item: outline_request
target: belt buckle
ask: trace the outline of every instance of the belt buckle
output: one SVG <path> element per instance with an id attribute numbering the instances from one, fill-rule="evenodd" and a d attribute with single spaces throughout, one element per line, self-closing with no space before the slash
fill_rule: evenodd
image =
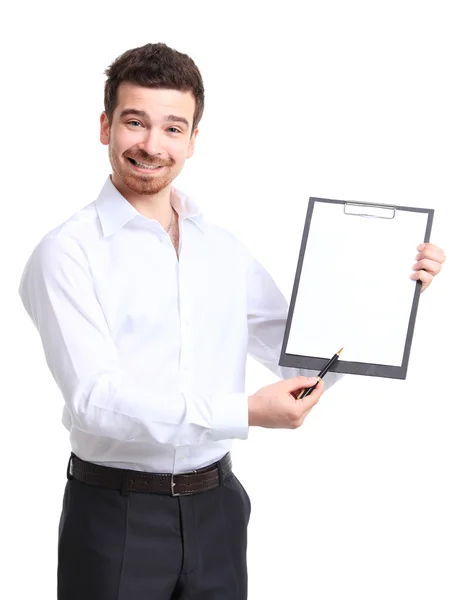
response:
<path id="1" fill-rule="evenodd" d="M 175 486 L 178 484 L 174 481 L 175 475 L 176 474 L 172 474 L 171 476 L 170 483 L 171 496 L 176 497 L 190 495 L 191 495 L 195 492 L 190 492 L 186 491 L 182 493 L 180 492 L 175 492 Z M 197 473 L 197 470 L 195 470 L 190 473 Z"/>
<path id="2" fill-rule="evenodd" d="M 170 478 L 170 492 L 172 495 L 173 496 L 179 496 L 182 494 L 176 494 L 175 492 L 175 488 L 176 484 L 173 480 L 173 478 L 176 476 L 172 473 L 171 477 Z"/>
<path id="3" fill-rule="evenodd" d="M 171 492 L 171 496 L 174 497 L 181 496 L 181 493 L 176 493 L 175 490 L 176 483 L 174 480 L 175 475 L 172 473 L 170 482 Z"/>

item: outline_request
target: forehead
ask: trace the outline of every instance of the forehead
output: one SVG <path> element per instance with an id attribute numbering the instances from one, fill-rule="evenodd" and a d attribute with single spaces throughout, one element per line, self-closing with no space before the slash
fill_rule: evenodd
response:
<path id="1" fill-rule="evenodd" d="M 195 107 L 195 99 L 191 92 L 186 92 L 169 89 L 148 88 L 124 82 L 119 86 L 118 91 L 117 106 L 115 112 L 119 114 L 124 110 L 131 108 L 144 111 L 152 118 L 161 117 L 172 113 L 185 118 L 192 123 Z"/>

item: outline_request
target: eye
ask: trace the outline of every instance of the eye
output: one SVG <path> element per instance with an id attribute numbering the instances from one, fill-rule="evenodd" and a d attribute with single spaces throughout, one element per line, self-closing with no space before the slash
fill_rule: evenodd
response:
<path id="1" fill-rule="evenodd" d="M 170 127 L 169 129 L 168 127 L 168 131 L 171 133 L 181 133 L 181 132 L 178 128 L 174 127 Z"/>
<path id="2" fill-rule="evenodd" d="M 142 125 L 139 121 L 135 120 L 132 120 L 128 122 L 128 125 L 132 126 L 136 128 L 141 127 Z"/>

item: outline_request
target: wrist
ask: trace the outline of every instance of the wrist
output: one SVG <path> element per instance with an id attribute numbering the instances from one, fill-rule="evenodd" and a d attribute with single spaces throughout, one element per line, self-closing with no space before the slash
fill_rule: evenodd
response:
<path id="1" fill-rule="evenodd" d="M 254 393 L 253 395 L 249 396 L 248 399 L 248 422 L 249 426 L 253 426 L 257 425 L 256 418 L 256 397 Z"/>

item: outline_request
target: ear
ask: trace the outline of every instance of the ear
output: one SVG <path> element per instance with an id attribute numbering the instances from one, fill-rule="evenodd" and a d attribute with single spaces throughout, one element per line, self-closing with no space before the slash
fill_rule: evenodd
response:
<path id="1" fill-rule="evenodd" d="M 109 122 L 107 116 L 105 112 L 103 112 L 100 117 L 100 140 L 103 145 L 109 145 L 110 139 L 110 127 Z"/>
<path id="2" fill-rule="evenodd" d="M 190 141 L 188 147 L 187 156 L 185 157 L 190 158 L 193 156 L 195 147 L 195 142 L 199 131 L 197 127 L 191 136 Z"/>

